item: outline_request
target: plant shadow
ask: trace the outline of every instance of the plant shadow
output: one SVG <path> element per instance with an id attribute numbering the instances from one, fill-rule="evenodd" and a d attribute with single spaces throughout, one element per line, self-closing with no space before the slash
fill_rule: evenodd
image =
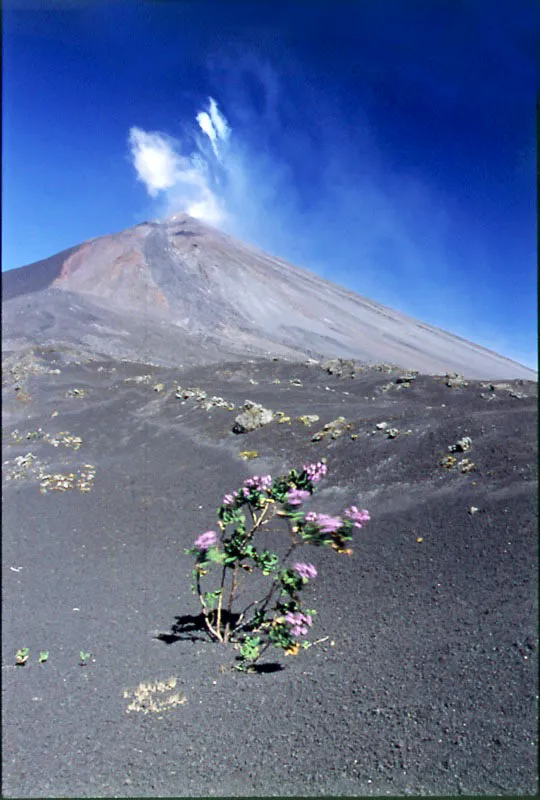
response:
<path id="1" fill-rule="evenodd" d="M 211 637 L 206 626 L 204 615 L 201 613 L 196 615 L 188 614 L 175 617 L 175 621 L 171 626 L 170 632 L 160 632 L 154 635 L 154 638 L 166 644 L 170 645 L 178 641 L 202 642 L 208 644 L 216 644 L 216 640 Z M 274 662 L 255 664 L 250 665 L 248 672 L 260 674 L 271 674 L 285 669 L 280 663 Z M 223 611 L 222 620 L 225 624 L 229 623 L 233 629 L 240 619 L 240 615 Z M 235 661 L 241 661 L 241 657 L 237 657 Z"/>
<path id="2" fill-rule="evenodd" d="M 171 626 L 170 632 L 161 632 L 156 634 L 154 638 L 167 644 L 172 644 L 177 641 L 187 640 L 195 642 L 215 643 L 215 641 L 210 635 L 206 626 L 203 612 L 196 615 L 189 614 L 175 617 L 175 621 Z M 233 629 L 238 622 L 240 615 L 222 611 L 222 622 L 225 624 L 229 623 Z"/>
<path id="3" fill-rule="evenodd" d="M 268 662 L 270 663 L 254 664 L 248 670 L 254 673 L 263 674 L 273 673 L 284 670 L 284 668 L 282 665 L 276 662 Z"/>
<path id="4" fill-rule="evenodd" d="M 194 641 L 211 642 L 210 637 L 207 630 L 204 619 L 204 615 L 201 613 L 197 615 L 189 614 L 175 617 L 175 621 L 171 626 L 170 632 L 160 632 L 153 637 L 169 645 L 177 641 L 187 640 Z"/>

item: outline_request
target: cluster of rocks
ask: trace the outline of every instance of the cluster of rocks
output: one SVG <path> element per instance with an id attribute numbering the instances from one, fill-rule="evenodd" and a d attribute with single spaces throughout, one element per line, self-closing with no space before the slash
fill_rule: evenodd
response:
<path id="1" fill-rule="evenodd" d="M 476 469 L 476 464 L 467 457 L 458 461 L 457 457 L 453 455 L 449 455 L 442 458 L 439 465 L 447 469 L 457 468 L 461 473 L 467 473 Z M 472 446 L 472 439 L 468 436 L 464 436 L 456 442 L 448 446 L 449 453 L 463 453 L 469 451 Z"/>
<path id="2" fill-rule="evenodd" d="M 319 421 L 320 419 L 319 415 L 313 414 L 315 415 L 302 415 L 296 418 L 298 419 L 296 420 L 308 427 L 315 423 Z"/>
<path id="3" fill-rule="evenodd" d="M 321 368 L 329 374 L 334 375 L 340 378 L 354 378 L 358 372 L 362 371 L 362 368 L 357 368 L 353 360 L 347 360 L 339 358 L 334 359 L 328 359 L 321 364 Z"/>
<path id="4" fill-rule="evenodd" d="M 487 388 L 489 392 L 482 392 L 479 396 L 490 401 L 498 399 L 497 391 L 505 391 L 512 397 L 516 399 L 524 399 L 529 396 L 523 392 L 517 391 L 510 383 L 484 383 L 481 388 Z"/>
<path id="5" fill-rule="evenodd" d="M 64 492 L 75 488 L 84 493 L 90 492 L 93 486 L 93 482 L 95 475 L 95 466 L 86 464 L 76 473 L 72 473 L 64 474 L 60 473 L 50 474 L 42 474 L 40 482 L 40 493 L 45 494 L 51 491 L 57 491 Z"/>
<path id="6" fill-rule="evenodd" d="M 42 440 L 50 444 L 55 447 L 62 445 L 78 450 L 82 446 L 83 442 L 81 437 L 73 435 L 68 431 L 62 431 L 55 434 L 45 433 L 41 427 L 34 431 L 29 431 L 26 435 L 26 440 Z M 20 441 L 22 437 L 18 436 L 14 441 Z M 18 434 L 17 430 L 11 434 Z"/>
<path id="7" fill-rule="evenodd" d="M 465 380 L 464 376 L 458 373 L 452 372 L 450 373 L 446 373 L 445 377 L 445 385 L 450 388 L 464 388 L 468 386 L 468 382 Z"/>
<path id="8" fill-rule="evenodd" d="M 456 468 L 463 473 L 467 473 L 476 469 L 476 464 L 468 458 L 464 458 L 458 462 L 457 457 L 449 455 L 442 458 L 440 462 L 440 466 L 450 470 Z"/>
<path id="9" fill-rule="evenodd" d="M 418 377 L 418 372 L 414 371 L 411 371 L 400 376 L 396 378 L 395 383 L 400 386 L 405 388 L 409 388 L 412 384 Z"/>
<path id="10" fill-rule="evenodd" d="M 389 422 L 383 421 L 375 425 L 376 430 L 372 431 L 372 435 L 376 435 L 377 431 L 382 431 L 387 439 L 395 439 L 400 433 L 399 429 L 394 427 L 389 427 Z M 407 431 L 406 433 L 411 433 L 411 431 Z"/>
<path id="11" fill-rule="evenodd" d="M 291 424 L 291 417 L 285 414 L 285 412 L 281 411 L 276 411 L 275 413 L 274 411 L 273 419 L 277 421 L 279 425 L 280 424 Z"/>
<path id="12" fill-rule="evenodd" d="M 3 476 L 6 481 L 15 480 L 19 480 L 33 474 L 39 474 L 40 470 L 40 463 L 35 455 L 30 452 L 25 455 L 18 456 L 11 460 L 7 460 L 3 462 L 3 466 L 7 468 L 3 470 Z"/>
<path id="13" fill-rule="evenodd" d="M 66 391 L 65 395 L 66 397 L 81 398 L 87 396 L 91 390 L 85 389 L 73 388 Z"/>
<path id="14" fill-rule="evenodd" d="M 54 374 L 59 372 L 59 370 L 53 370 L 41 364 L 38 358 L 35 354 L 30 352 L 20 356 L 16 354 L 3 360 L 3 368 L 2 385 L 16 384 L 13 387 L 16 391 L 22 389 L 22 383 L 26 377 L 45 374 Z"/>
<path id="15" fill-rule="evenodd" d="M 147 384 L 151 381 L 152 377 L 149 373 L 145 375 L 140 375 L 132 377 L 125 378 L 123 382 L 126 383 Z"/>
<path id="16" fill-rule="evenodd" d="M 316 442 L 326 438 L 334 440 L 340 437 L 344 434 L 352 429 L 352 423 L 348 422 L 346 418 L 341 416 L 324 425 L 321 431 L 314 434 L 311 439 L 312 442 Z"/>
<path id="17" fill-rule="evenodd" d="M 188 399 L 194 399 L 202 410 L 208 411 L 213 408 L 223 408 L 229 411 L 235 410 L 235 405 L 220 396 L 207 397 L 207 392 L 199 387 L 191 387 L 184 389 L 177 387 L 175 397 L 185 403 Z"/>

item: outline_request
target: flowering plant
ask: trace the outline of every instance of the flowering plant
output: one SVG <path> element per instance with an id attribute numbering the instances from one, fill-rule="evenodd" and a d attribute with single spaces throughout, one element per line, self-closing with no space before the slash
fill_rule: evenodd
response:
<path id="1" fill-rule="evenodd" d="M 283 649 L 288 656 L 299 652 L 300 646 L 309 647 L 310 643 L 302 639 L 309 631 L 316 611 L 303 608 L 300 595 L 305 586 L 317 577 L 317 569 L 313 564 L 299 561 L 287 566 L 288 559 L 297 548 L 304 545 L 329 546 L 338 553 L 351 555 L 352 551 L 347 545 L 352 539 L 353 527 L 361 528 L 370 518 L 369 512 L 352 506 L 345 510 L 342 517 L 303 511 L 301 506 L 312 495 L 327 470 L 324 460 L 315 464 L 304 465 L 302 471 L 291 470 L 288 475 L 273 479 L 270 475 L 249 477 L 240 489 L 225 495 L 217 512 L 219 531 L 208 531 L 199 535 L 187 553 L 195 557 L 192 589 L 200 600 L 205 625 L 211 638 L 224 644 L 235 642 L 240 651 L 240 670 L 249 670 L 270 645 Z M 259 534 L 276 515 L 286 521 L 289 533 L 288 546 L 283 557 L 258 545 Z M 242 576 L 252 574 L 258 570 L 270 585 L 260 599 L 251 601 L 240 613 L 233 612 L 233 603 L 237 600 Z M 203 592 L 202 581 L 217 567 L 217 588 Z M 249 526 L 244 508 L 250 516 Z"/>

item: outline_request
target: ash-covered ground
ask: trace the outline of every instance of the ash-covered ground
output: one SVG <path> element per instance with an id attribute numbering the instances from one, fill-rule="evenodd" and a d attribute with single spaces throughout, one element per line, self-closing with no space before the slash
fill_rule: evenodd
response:
<path id="1" fill-rule="evenodd" d="M 7 797 L 472 795 L 525 795 L 537 792 L 537 384 L 530 381 L 480 381 L 405 373 L 385 365 L 353 370 L 338 364 L 333 375 L 319 365 L 279 360 L 248 360 L 174 369 L 111 359 L 95 360 L 73 348 L 48 347 L 5 355 L 3 394 L 3 795 Z M 326 457 L 329 473 L 305 508 L 336 514 L 352 503 L 371 512 L 371 521 L 357 532 L 350 558 L 321 548 L 303 551 L 320 573 L 308 592 L 310 605 L 318 610 L 311 638 L 325 641 L 290 658 L 270 649 L 259 672 L 247 675 L 231 670 L 237 651 L 214 644 L 190 620 L 200 609 L 189 588 L 192 559 L 183 552 L 199 533 L 214 528 L 221 498 L 253 474 L 279 474 Z M 247 399 L 275 412 L 271 423 L 245 434 L 233 434 L 234 419 Z M 25 646 L 31 651 L 27 664 L 16 667 L 15 653 Z M 46 663 L 37 663 L 43 650 L 50 654 Z M 92 654 L 82 667 L 80 650 Z"/>

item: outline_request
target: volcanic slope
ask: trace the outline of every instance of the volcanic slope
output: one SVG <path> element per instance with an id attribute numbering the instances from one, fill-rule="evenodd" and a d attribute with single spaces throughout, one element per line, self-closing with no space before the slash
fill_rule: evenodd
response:
<path id="1" fill-rule="evenodd" d="M 269 360 L 245 360 L 180 370 L 87 356 L 73 348 L 38 348 L 16 354 L 4 374 L 3 483 L 3 797 L 107 797 L 453 795 L 534 795 L 537 791 L 537 383 L 527 381 L 455 381 L 378 366 L 360 368 L 345 379 L 318 365 Z M 198 603 L 190 590 L 192 559 L 184 553 L 199 533 L 216 527 L 216 510 L 224 493 L 238 488 L 251 473 L 278 475 L 326 457 L 329 473 L 304 508 L 336 515 L 351 504 L 370 510 L 371 521 L 356 532 L 352 557 L 322 548 L 302 550 L 302 557 L 315 564 L 319 575 L 306 590 L 308 606 L 318 609 L 310 639 L 323 641 L 291 658 L 270 650 L 254 675 L 231 671 L 237 651 L 210 643 L 197 621 Z M 232 433 L 234 418 L 247 399 L 273 410 L 272 422 L 245 434 Z M 31 651 L 26 666 L 15 666 L 15 652 L 25 646 Z M 267 535 L 281 547 L 278 519 Z M 49 651 L 47 663 L 38 664 L 39 651 Z"/>
<path id="2" fill-rule="evenodd" d="M 97 238 L 41 262 L 3 273 L 3 349 L 14 350 L 37 344 L 69 344 L 111 357 L 174 366 L 214 363 L 227 358 L 279 355 L 294 357 L 349 357 L 365 362 L 388 362 L 430 374 L 456 371 L 474 379 L 536 378 L 535 372 L 500 355 L 393 310 L 329 282 L 312 273 L 265 254 L 183 213 L 160 223 L 147 222 L 117 234 Z"/>

